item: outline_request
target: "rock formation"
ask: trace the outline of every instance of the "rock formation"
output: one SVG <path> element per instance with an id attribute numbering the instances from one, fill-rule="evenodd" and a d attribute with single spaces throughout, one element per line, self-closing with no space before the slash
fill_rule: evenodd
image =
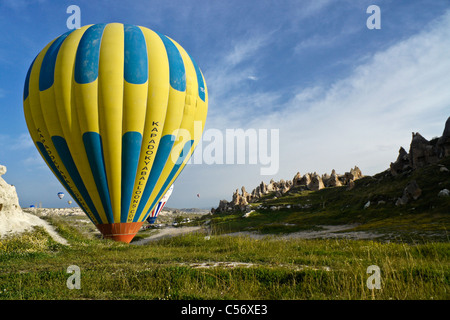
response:
<path id="1" fill-rule="evenodd" d="M 333 187 L 342 186 L 342 184 L 337 175 L 334 169 L 333 169 L 331 174 L 329 178 L 323 183 L 325 183 L 325 187 Z"/>
<path id="2" fill-rule="evenodd" d="M 57 234 L 53 227 L 46 222 L 35 215 L 23 212 L 19 204 L 19 201 L 15 187 L 7 183 L 1 176 L 5 174 L 7 170 L 5 166 L 0 165 L 0 237 L 11 235 L 11 234 L 20 233 L 28 230 L 35 226 L 43 226 L 54 240 L 63 244 L 68 244 L 67 241 Z"/>
<path id="3" fill-rule="evenodd" d="M 337 187 L 346 185 L 350 187 L 349 189 L 353 188 L 354 184 L 354 180 L 360 179 L 363 176 L 360 169 L 357 166 L 339 176 L 333 168 L 331 175 L 327 174 L 320 175 L 315 172 L 313 173 L 306 173 L 302 177 L 298 171 L 292 180 L 286 180 L 274 181 L 273 179 L 267 184 L 263 181 L 249 193 L 248 193 L 243 185 L 240 193 L 238 188 L 235 191 L 230 202 L 226 200 L 221 200 L 218 207 L 211 210 L 212 213 L 222 213 L 234 211 L 246 211 L 250 210 L 250 203 L 258 202 L 260 198 L 271 193 L 272 193 L 274 197 L 279 197 L 287 193 L 293 189 L 317 191 L 329 187 Z"/>
<path id="4" fill-rule="evenodd" d="M 397 199 L 396 203 L 396 206 L 403 205 L 407 203 L 412 200 L 417 200 L 420 196 L 422 193 L 422 191 L 415 180 L 412 180 L 404 189 L 402 197 Z"/>
<path id="5" fill-rule="evenodd" d="M 390 172 L 393 176 L 403 173 L 437 162 L 444 157 L 450 156 L 450 116 L 446 122 L 442 136 L 429 141 L 423 137 L 420 133 L 412 133 L 412 138 L 408 154 L 403 147 L 401 147 L 396 161 L 390 164 Z"/>
<path id="6" fill-rule="evenodd" d="M 449 117 L 446 122 L 444 130 L 442 136 L 438 139 L 437 143 L 437 147 L 438 157 L 441 158 L 450 156 L 450 117 Z"/>
<path id="7" fill-rule="evenodd" d="M 399 154 L 396 161 L 390 164 L 390 170 L 391 174 L 395 176 L 399 173 L 404 172 L 411 169 L 410 163 L 409 156 L 405 149 L 402 146 L 399 151 Z"/>
<path id="8" fill-rule="evenodd" d="M 5 166 L 0 166 L 0 212 L 9 212 L 13 213 L 17 211 L 21 211 L 18 198 L 15 187 L 7 183 L 1 176 L 5 174 L 7 170 Z"/>
<path id="9" fill-rule="evenodd" d="M 301 177 L 300 172 L 296 172 L 298 173 L 294 176 L 293 181 L 293 186 L 297 186 L 301 184 L 299 183 L 301 179 Z"/>
<path id="10" fill-rule="evenodd" d="M 320 176 L 316 173 L 315 172 L 311 178 L 310 182 L 308 185 L 308 189 L 313 191 L 317 191 L 324 188 L 325 187 L 322 180 L 321 176 Z"/>

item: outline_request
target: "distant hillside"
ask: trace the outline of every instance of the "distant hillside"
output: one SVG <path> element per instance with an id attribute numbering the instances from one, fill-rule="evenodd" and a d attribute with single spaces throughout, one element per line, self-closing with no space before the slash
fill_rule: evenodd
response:
<path id="1" fill-rule="evenodd" d="M 399 235 L 419 237 L 432 237 L 448 240 L 447 232 L 450 228 L 450 116 L 442 136 L 428 141 L 418 133 L 414 133 L 409 152 L 401 148 L 397 160 L 385 171 L 372 176 L 363 176 L 360 171 L 354 170 L 350 173 L 333 177 L 333 185 L 329 184 L 330 175 L 314 176 L 320 177 L 323 185 L 313 190 L 305 179 L 300 184 L 298 175 L 289 183 L 272 182 L 272 191 L 256 189 L 250 195 L 243 189 L 242 195 L 235 191 L 232 202 L 222 200 L 218 208 L 212 210 L 214 214 L 212 220 L 215 226 L 228 232 L 248 230 L 265 233 L 290 232 L 317 228 L 321 225 L 356 224 L 354 231 L 375 230 L 395 237 Z"/>

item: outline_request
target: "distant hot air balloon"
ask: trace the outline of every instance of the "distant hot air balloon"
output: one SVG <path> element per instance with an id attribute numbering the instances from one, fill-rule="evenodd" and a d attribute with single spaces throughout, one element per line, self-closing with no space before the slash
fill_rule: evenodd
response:
<path id="1" fill-rule="evenodd" d="M 112 23 L 90 25 L 67 32 L 48 44 L 37 56 L 31 65 L 26 77 L 23 96 L 25 117 L 31 137 L 44 160 L 65 188 L 105 237 L 129 243 L 155 207 L 181 172 L 201 137 L 207 113 L 208 96 L 205 80 L 197 65 L 180 45 L 168 37 L 143 27 Z"/>
<path id="2" fill-rule="evenodd" d="M 197 194 L 198 199 L 200 196 L 200 194 Z"/>
<path id="3" fill-rule="evenodd" d="M 71 205 L 72 203 L 72 201 L 70 200 L 68 200 L 68 204 Z"/>
<path id="4" fill-rule="evenodd" d="M 62 192 L 58 192 L 57 195 L 59 198 L 60 199 L 62 199 L 64 197 L 64 193 Z"/>
<path id="5" fill-rule="evenodd" d="M 147 220 L 150 224 L 153 224 L 156 220 L 157 217 L 162 210 L 166 204 L 172 193 L 173 189 L 173 184 L 172 184 L 161 200 L 157 205 L 152 211 Z"/>

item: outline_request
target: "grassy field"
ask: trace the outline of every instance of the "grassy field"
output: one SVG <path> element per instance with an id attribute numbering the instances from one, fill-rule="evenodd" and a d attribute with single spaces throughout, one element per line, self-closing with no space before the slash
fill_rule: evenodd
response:
<path id="1" fill-rule="evenodd" d="M 67 246 L 54 242 L 44 230 L 38 228 L 22 235 L 0 239 L 0 299 L 103 299 L 204 300 L 232 299 L 308 300 L 331 299 L 336 300 L 405 299 L 448 300 L 450 296 L 450 243 L 447 231 L 450 227 L 450 198 L 436 195 L 444 188 L 450 189 L 450 173 L 441 171 L 439 165 L 431 165 L 412 173 L 393 177 L 383 173 L 357 180 L 352 191 L 345 187 L 327 188 L 316 192 L 294 189 L 277 199 L 271 193 L 252 205 L 255 211 L 245 218 L 242 212 L 205 215 L 189 224 L 202 226 L 207 233 L 197 233 L 149 242 L 145 245 L 136 245 L 137 241 L 159 231 L 149 229 L 140 231 L 130 245 L 102 239 L 95 228 L 84 216 L 55 216 L 46 218 L 71 245 Z M 379 234 L 377 240 L 325 239 L 287 239 L 275 235 L 284 235 L 303 230 L 322 230 L 325 225 L 353 225 L 353 231 L 363 231 Z M 396 206 L 395 202 L 411 179 L 416 180 L 422 191 L 421 197 L 403 206 Z M 370 290 L 367 286 L 368 266 L 378 266 L 380 270 L 381 289 Z M 67 272 L 67 267 L 77 265 L 81 273 L 81 288 L 69 290 L 66 281 L 72 274 Z M 234 231 L 247 231 L 269 236 L 262 238 L 223 235 Z M 450 157 L 439 163 L 450 168 Z M 370 207 L 363 208 L 370 201 Z"/>
<path id="2" fill-rule="evenodd" d="M 64 246 L 55 242 L 40 228 L 20 236 L 0 240 L 0 299 L 154 299 L 159 300 L 182 299 L 269 299 L 273 300 L 322 299 L 402 299 L 450 299 L 450 244 L 446 242 L 433 242 L 417 244 L 405 243 L 389 243 L 343 239 L 324 240 L 285 240 L 269 237 L 259 240 L 248 237 L 235 237 L 212 234 L 209 238 L 200 233 L 181 236 L 150 243 L 142 246 L 124 244 L 102 239 L 95 233 L 79 227 L 72 221 L 59 217 L 49 219 L 58 229 L 59 233 L 70 242 L 70 246 Z M 366 283 L 368 277 L 367 268 L 372 265 L 380 267 L 381 289 L 368 290 Z M 79 266 L 81 273 L 81 288 L 69 290 L 66 283 L 71 274 L 66 272 L 70 265 Z"/>

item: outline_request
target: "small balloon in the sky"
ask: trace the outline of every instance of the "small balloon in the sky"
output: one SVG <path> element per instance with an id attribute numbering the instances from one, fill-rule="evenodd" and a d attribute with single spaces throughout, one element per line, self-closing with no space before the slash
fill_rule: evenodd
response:
<path id="1" fill-rule="evenodd" d="M 62 192 L 58 192 L 57 195 L 59 198 L 60 199 L 62 199 L 64 197 L 64 193 Z"/>

